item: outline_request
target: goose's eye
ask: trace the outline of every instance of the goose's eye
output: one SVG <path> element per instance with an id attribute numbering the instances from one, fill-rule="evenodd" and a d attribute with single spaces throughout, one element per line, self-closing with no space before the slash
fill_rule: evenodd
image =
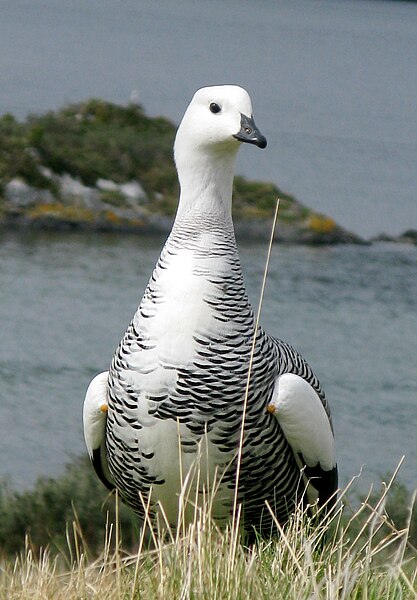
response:
<path id="1" fill-rule="evenodd" d="M 211 103 L 210 104 L 210 111 L 213 113 L 219 113 L 221 110 L 221 108 L 217 103 L 213 102 Z"/>

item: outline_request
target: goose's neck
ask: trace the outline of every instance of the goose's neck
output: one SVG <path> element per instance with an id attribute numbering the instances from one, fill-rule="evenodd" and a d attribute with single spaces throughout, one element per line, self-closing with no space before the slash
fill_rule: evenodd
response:
<path id="1" fill-rule="evenodd" d="M 192 214 L 204 215 L 224 220 L 227 225 L 231 224 L 232 214 L 232 191 L 236 153 L 214 153 L 206 154 L 197 152 L 180 157 L 176 157 L 177 168 L 180 185 L 180 197 L 177 215 L 177 219 Z"/>

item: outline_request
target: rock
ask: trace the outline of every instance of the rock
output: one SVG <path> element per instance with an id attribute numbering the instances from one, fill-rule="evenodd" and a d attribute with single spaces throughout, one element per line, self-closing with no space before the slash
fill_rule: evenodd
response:
<path id="1" fill-rule="evenodd" d="M 119 186 L 120 191 L 122 192 L 133 206 L 146 203 L 148 200 L 147 196 L 144 190 L 137 180 L 132 181 Z"/>
<path id="2" fill-rule="evenodd" d="M 119 188 L 118 184 L 117 184 L 113 181 L 99 178 L 101 179 L 97 179 L 96 183 L 96 187 L 100 190 L 103 191 L 117 191 Z"/>
<path id="3" fill-rule="evenodd" d="M 51 180 L 55 178 L 54 174 L 51 169 L 42 165 L 40 167 L 39 165 L 39 170 L 44 177 Z"/>
<path id="4" fill-rule="evenodd" d="M 63 200 L 64 202 L 72 204 L 72 203 L 81 204 L 88 208 L 93 209 L 97 207 L 97 200 L 100 198 L 97 189 L 86 186 L 78 179 L 74 178 L 70 174 L 65 174 L 56 177 L 59 189 L 59 195 Z"/>
<path id="5" fill-rule="evenodd" d="M 397 236 L 391 236 L 385 233 L 382 233 L 377 236 L 373 237 L 371 241 L 374 242 L 402 243 L 417 245 L 417 230 L 410 229 Z"/>
<path id="6" fill-rule="evenodd" d="M 378 234 L 378 235 L 371 238 L 371 241 L 374 242 L 387 242 L 391 243 L 396 242 L 396 238 L 387 234 L 383 232 L 383 233 Z"/>
<path id="7" fill-rule="evenodd" d="M 120 205 L 122 200 L 129 207 L 134 208 L 138 208 L 142 205 L 148 203 L 148 198 L 143 188 L 137 180 L 133 180 L 122 184 L 118 184 L 110 180 L 98 179 L 96 183 L 97 188 L 105 194 L 100 199 L 106 203 L 114 204 L 114 200 L 118 198 L 119 200 L 118 204 Z"/>
<path id="8" fill-rule="evenodd" d="M 399 241 L 405 243 L 410 243 L 416 245 L 417 245 L 417 230 L 413 229 L 409 229 L 399 236 Z"/>
<path id="9" fill-rule="evenodd" d="M 30 186 L 22 178 L 14 178 L 7 183 L 5 187 L 5 201 L 12 206 L 9 208 L 24 209 L 39 203 L 50 203 L 54 201 L 54 198 L 52 194 L 49 190 L 35 188 Z"/>
<path id="10" fill-rule="evenodd" d="M 358 236 L 336 225 L 330 229 L 322 231 L 311 229 L 307 224 L 301 225 L 297 223 L 281 221 L 278 215 L 278 220 L 275 232 L 275 241 L 290 244 L 324 245 L 345 244 L 367 244 L 364 240 Z M 272 219 L 259 219 L 245 220 L 236 219 L 235 225 L 236 236 L 241 239 L 266 240 L 270 238 L 271 233 Z"/>

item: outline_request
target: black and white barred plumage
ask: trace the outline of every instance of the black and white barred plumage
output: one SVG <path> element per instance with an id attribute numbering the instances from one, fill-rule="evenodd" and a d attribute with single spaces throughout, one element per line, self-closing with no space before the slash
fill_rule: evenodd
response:
<path id="1" fill-rule="evenodd" d="M 183 476 L 193 469 L 198 456 L 200 478 L 194 485 L 201 488 L 220 478 L 212 515 L 221 523 L 230 518 L 236 479 L 236 462 L 255 321 L 245 290 L 231 218 L 231 189 L 234 159 L 239 145 L 235 138 L 265 147 L 266 142 L 253 124 L 249 96 L 235 85 L 200 89 L 191 103 L 177 134 L 175 154 L 181 187 L 181 195 L 176 221 L 155 268 L 140 304 L 112 360 L 104 403 L 108 406 L 106 430 L 99 442 L 91 439 L 89 417 L 84 418 L 87 445 L 104 447 L 109 484 L 117 486 L 123 499 L 143 517 L 143 501 L 151 493 L 151 513 L 155 513 L 159 501 L 173 526 L 177 521 L 181 471 Z M 284 521 L 305 488 L 299 469 L 305 467 L 318 480 L 319 501 L 325 502 L 336 490 L 337 478 L 329 409 L 319 383 L 306 362 L 291 346 L 270 336 L 258 328 L 250 379 L 238 496 L 243 508 L 245 527 L 268 531 L 270 520 L 265 501 L 273 508 L 278 518 Z M 303 414 L 304 392 L 313 415 L 319 415 L 316 423 L 306 424 Z M 286 402 L 297 388 L 297 382 L 301 383 L 300 406 Z M 307 428 L 316 426 L 316 443 Z M 92 404 L 92 414 L 97 415 L 96 404 Z M 303 435 L 297 435 L 297 422 Z M 223 121 L 215 118 L 223 112 Z M 213 104 L 221 108 L 214 113 Z M 294 379 L 281 375 L 294 374 Z"/>

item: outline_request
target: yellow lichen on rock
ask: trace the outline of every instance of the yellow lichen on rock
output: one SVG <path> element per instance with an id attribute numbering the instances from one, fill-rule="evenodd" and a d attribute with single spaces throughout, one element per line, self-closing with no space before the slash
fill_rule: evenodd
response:
<path id="1" fill-rule="evenodd" d="M 334 231 L 337 226 L 333 219 L 324 215 L 318 214 L 314 214 L 309 217 L 307 223 L 307 227 L 311 230 L 316 233 L 328 233 Z"/>
<path id="2" fill-rule="evenodd" d="M 106 221 L 110 222 L 111 224 L 116 225 L 123 223 L 123 219 L 113 211 L 109 210 L 106 210 L 104 214 Z"/>
<path id="3" fill-rule="evenodd" d="M 91 210 L 81 206 L 69 205 L 64 205 L 60 203 L 40 203 L 29 210 L 27 216 L 32 220 L 36 220 L 40 218 L 47 217 L 54 218 L 58 220 L 65 220 L 79 222 L 89 222 L 94 220 L 95 216 L 94 212 Z"/>

